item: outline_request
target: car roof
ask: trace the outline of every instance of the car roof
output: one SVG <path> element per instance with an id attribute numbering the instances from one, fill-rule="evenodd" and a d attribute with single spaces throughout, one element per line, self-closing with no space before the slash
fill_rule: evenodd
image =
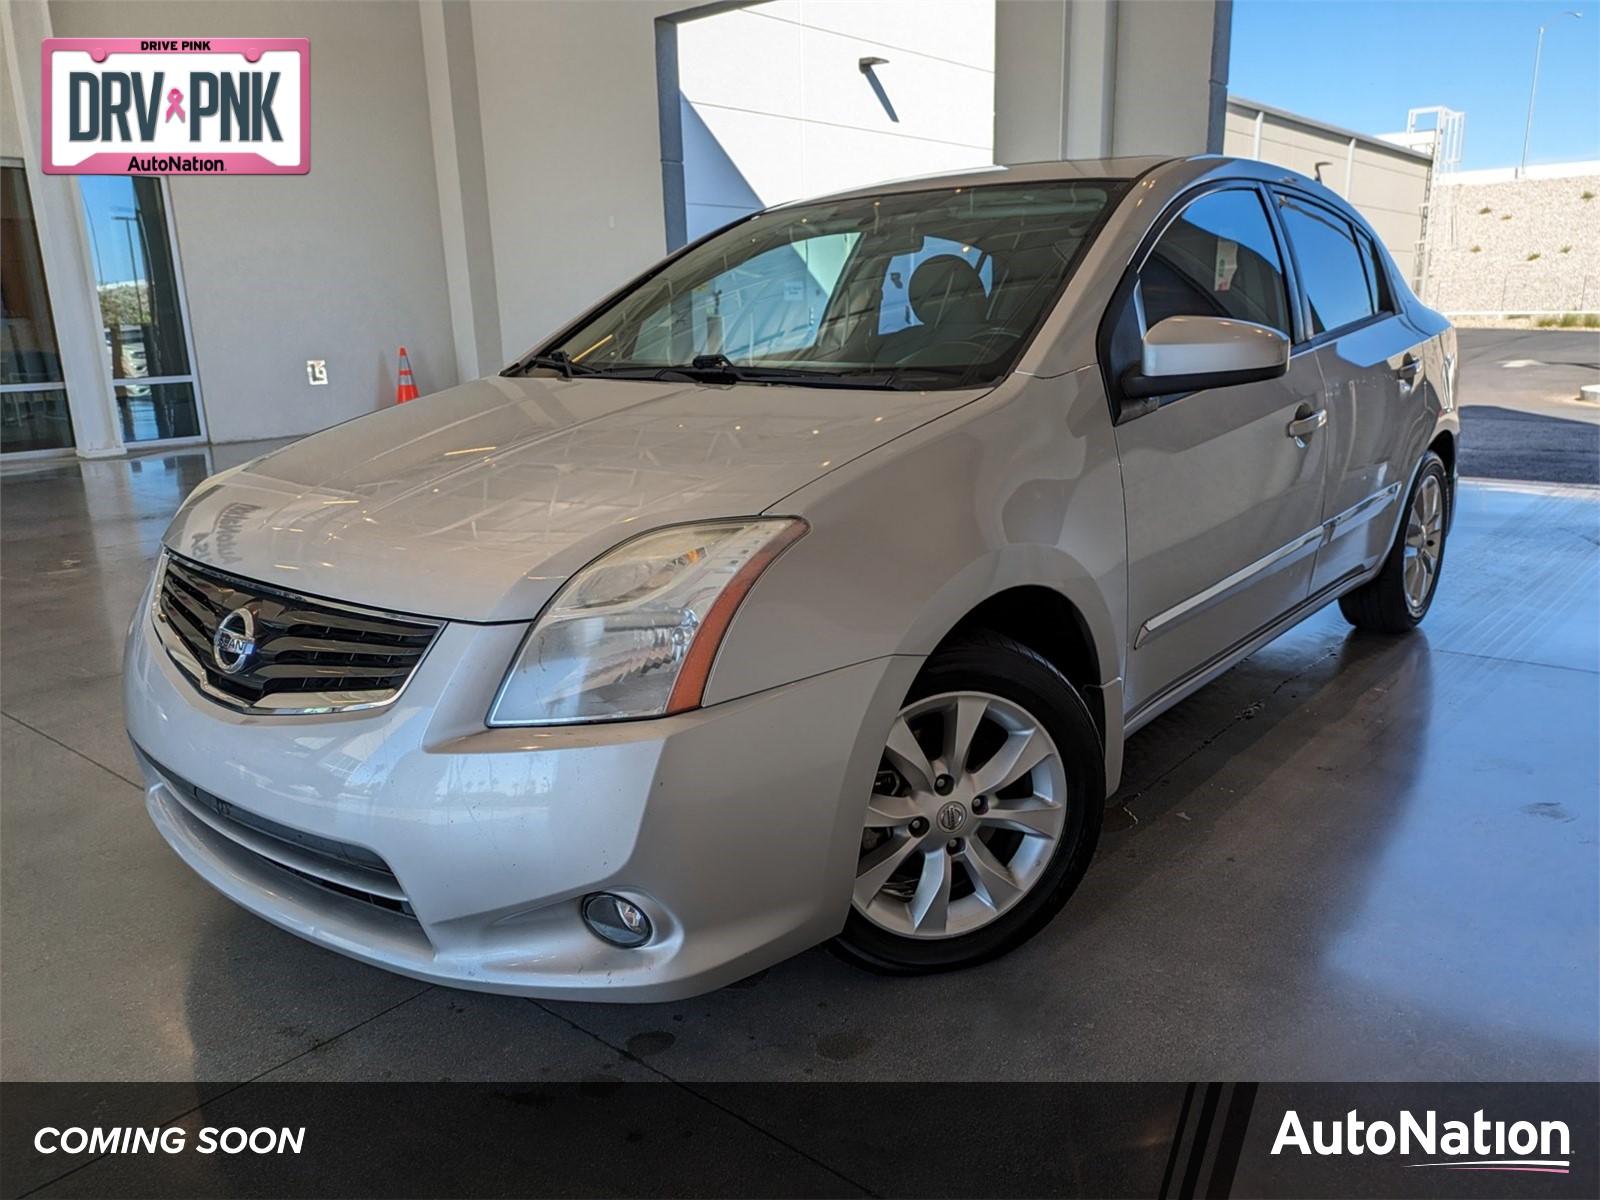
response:
<path id="1" fill-rule="evenodd" d="M 982 166 L 954 172 L 892 180 L 807 198 L 793 203 L 810 203 L 925 190 L 938 190 L 946 188 L 1078 179 L 1100 179 L 1123 180 L 1136 178 L 1165 163 L 1176 161 L 1169 156 L 1138 156 L 1101 159 L 1032 162 L 1023 164 Z"/>
<path id="2" fill-rule="evenodd" d="M 1338 201 L 1337 195 L 1314 180 L 1288 168 L 1251 159 L 1208 154 L 1188 156 L 1138 156 L 1035 162 L 977 167 L 961 171 L 886 181 L 772 206 L 780 210 L 793 204 L 807 204 L 927 190 L 1083 179 L 1108 180 L 1132 180 L 1156 174 L 1169 174 L 1195 183 L 1205 178 L 1238 177 L 1268 182 L 1290 183 Z"/>

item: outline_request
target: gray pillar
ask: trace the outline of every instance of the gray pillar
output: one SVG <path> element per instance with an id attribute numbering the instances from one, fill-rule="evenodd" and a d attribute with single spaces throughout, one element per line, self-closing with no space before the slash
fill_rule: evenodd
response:
<path id="1" fill-rule="evenodd" d="M 1215 153 L 1221 150 L 1225 112 L 1231 15 L 1231 0 L 999 0 L 996 11 L 995 156 L 1000 163 L 1122 155 Z"/>
<path id="2" fill-rule="evenodd" d="M 485 158 L 470 4 L 425 0 L 419 6 L 447 285 L 458 374 L 462 381 L 497 373 L 504 364 L 499 307 L 487 195 Z"/>

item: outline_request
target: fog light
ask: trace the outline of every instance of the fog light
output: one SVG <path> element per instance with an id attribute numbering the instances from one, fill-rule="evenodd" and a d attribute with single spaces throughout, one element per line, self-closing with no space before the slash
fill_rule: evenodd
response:
<path id="1" fill-rule="evenodd" d="M 582 916 L 591 931 L 607 942 L 625 948 L 634 948 L 642 945 L 650 939 L 652 932 L 651 921 L 640 908 L 624 898 L 607 893 L 597 893 L 586 897 L 582 905 Z"/>

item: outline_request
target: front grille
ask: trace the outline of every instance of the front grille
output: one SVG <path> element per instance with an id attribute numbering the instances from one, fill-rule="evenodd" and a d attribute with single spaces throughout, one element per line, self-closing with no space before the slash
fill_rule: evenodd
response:
<path id="1" fill-rule="evenodd" d="M 438 622 L 389 614 L 303 596 L 248 581 L 167 553 L 161 568 L 154 615 L 163 642 L 177 666 L 210 698 L 239 709 L 280 713 L 329 712 L 384 705 L 396 697 L 441 627 Z M 254 648 L 241 668 L 232 674 L 221 669 L 213 645 L 220 622 L 240 608 L 249 612 L 254 628 Z"/>
<path id="2" fill-rule="evenodd" d="M 414 920 L 414 913 L 392 870 L 381 856 L 365 847 L 301 831 L 246 810 L 191 783 L 155 761 L 135 745 L 135 753 L 196 818 L 223 835 L 257 859 L 326 890 Z"/>

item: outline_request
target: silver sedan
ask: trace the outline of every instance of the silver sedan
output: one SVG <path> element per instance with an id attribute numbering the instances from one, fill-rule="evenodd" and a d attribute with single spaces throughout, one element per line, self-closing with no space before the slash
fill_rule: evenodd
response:
<path id="1" fill-rule="evenodd" d="M 250 911 L 337 951 L 426 980 L 545 997 L 666 1000 L 723 985 L 823 940 L 871 969 L 916 973 L 969 965 L 1016 947 L 1057 915 L 1088 868 L 1129 733 L 1332 600 L 1360 628 L 1401 635 L 1425 617 L 1438 582 L 1455 494 L 1454 330 L 1417 299 L 1361 216 L 1317 182 L 1257 162 L 1208 158 L 1040 164 L 887 185 L 756 213 L 673 254 L 499 374 L 331 429 L 206 481 L 178 512 L 127 644 L 126 722 L 146 772 L 149 815 L 184 862 Z"/>

